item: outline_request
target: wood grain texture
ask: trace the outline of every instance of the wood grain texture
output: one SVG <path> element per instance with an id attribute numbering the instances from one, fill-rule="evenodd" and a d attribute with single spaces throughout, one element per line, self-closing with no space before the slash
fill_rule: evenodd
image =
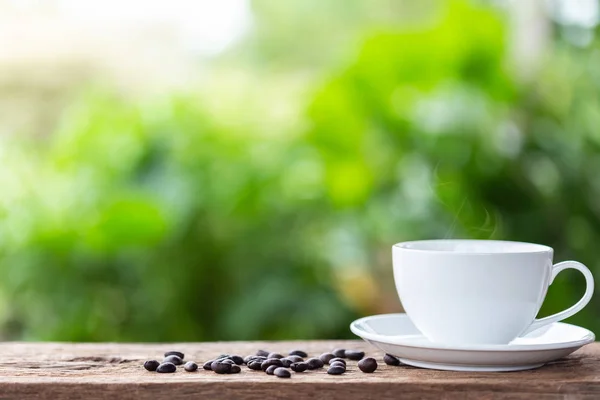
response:
<path id="1" fill-rule="evenodd" d="M 312 342 L 233 342 L 209 343 L 141 344 L 0 343 L 0 399 L 132 399 L 155 398 L 184 399 L 195 398 L 218 399 L 277 399 L 282 398 L 343 400 L 362 399 L 548 399 L 600 399 L 600 343 L 589 344 L 567 358 L 549 364 L 537 370 L 500 373 L 474 373 L 425 370 L 407 366 L 391 367 L 383 363 L 381 353 L 362 341 L 316 341 Z M 193 360 L 199 363 L 213 358 L 222 353 L 245 355 L 254 354 L 259 348 L 284 354 L 293 349 L 302 349 L 315 356 L 336 347 L 362 349 L 379 361 L 379 368 L 374 374 L 365 374 L 359 371 L 354 361 L 348 361 L 348 371 L 342 376 L 329 376 L 322 370 L 293 374 L 291 379 L 282 379 L 243 367 L 239 375 L 219 375 L 203 369 L 191 374 L 181 370 L 173 374 L 158 374 L 144 370 L 141 363 L 148 359 L 160 359 L 166 350 L 180 350 L 186 354 L 186 360 Z"/>

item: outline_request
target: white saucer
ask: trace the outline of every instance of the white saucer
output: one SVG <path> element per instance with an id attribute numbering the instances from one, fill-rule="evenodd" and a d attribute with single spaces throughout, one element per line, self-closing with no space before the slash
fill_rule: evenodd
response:
<path id="1" fill-rule="evenodd" d="M 485 345 L 457 346 L 445 345 L 431 342 L 425 338 L 413 324 L 406 314 L 386 314 L 366 317 L 353 322 L 350 326 L 352 332 L 383 351 L 399 358 L 404 363 L 411 366 L 441 370 L 490 372 L 491 371 L 517 371 L 540 367 L 546 363 L 566 356 L 583 346 L 595 340 L 594 333 L 581 327 L 564 323 L 553 323 L 516 339 L 507 345 Z"/>

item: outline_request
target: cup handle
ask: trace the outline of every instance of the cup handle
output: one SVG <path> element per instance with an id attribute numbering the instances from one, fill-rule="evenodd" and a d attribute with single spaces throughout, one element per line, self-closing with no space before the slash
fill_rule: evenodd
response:
<path id="1" fill-rule="evenodd" d="M 558 273 L 566 269 L 575 269 L 581 272 L 584 276 L 586 280 L 586 290 L 584 295 L 576 304 L 561 312 L 539 319 L 535 319 L 532 323 L 520 336 L 527 334 L 541 327 L 567 318 L 577 313 L 587 305 L 593 295 L 594 289 L 594 282 L 593 275 L 587 267 L 581 263 L 574 261 L 565 261 L 556 264 L 553 266 L 552 273 L 550 280 L 550 286 Z"/>

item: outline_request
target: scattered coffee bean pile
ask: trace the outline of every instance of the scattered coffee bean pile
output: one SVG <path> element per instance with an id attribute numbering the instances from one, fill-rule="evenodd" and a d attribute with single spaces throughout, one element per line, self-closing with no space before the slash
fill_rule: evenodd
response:
<path id="1" fill-rule="evenodd" d="M 163 361 L 159 363 L 157 360 L 149 360 L 144 363 L 144 368 L 149 371 L 155 371 L 159 373 L 171 373 L 176 372 L 176 366 L 183 364 L 184 354 L 180 352 L 176 351 L 170 351 L 165 353 Z M 197 370 L 197 365 L 192 362 L 188 362 L 184 367 L 185 370 L 191 372 Z"/>
<path id="2" fill-rule="evenodd" d="M 291 378 L 290 370 L 298 374 L 308 370 L 318 370 L 327 365 L 327 373 L 331 375 L 340 375 L 345 373 L 347 369 L 346 360 L 358 361 L 357 366 L 363 373 L 373 373 L 378 367 L 377 361 L 373 358 L 365 358 L 365 352 L 343 349 L 335 349 L 330 353 L 324 353 L 317 357 L 308 358 L 308 354 L 301 350 L 290 351 L 288 356 L 263 350 L 257 351 L 255 355 L 249 355 L 244 358 L 238 355 L 221 354 L 214 359 L 205 362 L 202 366 L 204 370 L 211 371 L 217 374 L 232 374 L 241 373 L 241 365 L 246 365 L 250 370 L 263 371 L 267 374 L 276 376 L 280 378 Z M 143 365 L 146 370 L 161 373 L 172 373 L 177 371 L 177 366 L 183 365 L 183 369 L 188 372 L 194 372 L 198 370 L 198 364 L 192 361 L 184 362 L 185 358 L 183 353 L 176 351 L 165 352 L 163 361 L 148 360 Z M 400 360 L 394 356 L 387 354 L 382 358 L 386 364 L 392 366 L 400 366 Z"/>

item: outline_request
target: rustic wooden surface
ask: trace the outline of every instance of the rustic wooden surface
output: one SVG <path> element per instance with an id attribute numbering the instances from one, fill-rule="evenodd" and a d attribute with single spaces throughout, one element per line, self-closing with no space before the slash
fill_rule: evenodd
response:
<path id="1" fill-rule="evenodd" d="M 0 343 L 0 399 L 132 399 L 155 398 L 182 399 L 200 398 L 209 399 L 304 399 L 418 399 L 600 399 L 600 342 L 588 345 L 566 358 L 549 364 L 539 369 L 529 371 L 498 373 L 473 373 L 434 371 L 405 366 L 391 367 L 381 362 L 382 354 L 362 341 L 320 341 L 316 342 L 242 342 L 155 344 L 77 344 L 55 343 Z M 354 361 L 348 361 L 348 371 L 342 376 L 328 376 L 323 369 L 292 375 L 292 379 L 282 379 L 243 367 L 239 375 L 220 375 L 201 369 L 193 374 L 180 370 L 173 374 L 158 374 L 144 370 L 141 363 L 148 359 L 160 359 L 165 350 L 180 350 L 186 354 L 186 359 L 200 363 L 223 353 L 246 355 L 255 353 L 258 348 L 285 354 L 292 349 L 303 349 L 311 355 L 318 355 L 336 347 L 362 349 L 379 360 L 379 368 L 374 374 L 365 374 L 359 371 Z"/>

